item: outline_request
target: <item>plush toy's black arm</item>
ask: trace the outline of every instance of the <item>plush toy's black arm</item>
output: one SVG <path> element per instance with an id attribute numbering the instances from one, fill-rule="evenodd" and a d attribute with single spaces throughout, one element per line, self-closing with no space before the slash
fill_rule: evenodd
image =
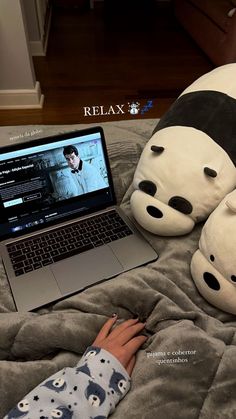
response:
<path id="1" fill-rule="evenodd" d="M 154 133 L 164 128 L 172 126 L 183 126 L 192 127 L 202 131 L 208 135 L 226 151 L 236 166 L 236 99 L 233 98 L 221 92 L 207 90 L 205 91 L 198 91 L 185 94 L 176 100 L 159 122 L 153 132 Z"/>

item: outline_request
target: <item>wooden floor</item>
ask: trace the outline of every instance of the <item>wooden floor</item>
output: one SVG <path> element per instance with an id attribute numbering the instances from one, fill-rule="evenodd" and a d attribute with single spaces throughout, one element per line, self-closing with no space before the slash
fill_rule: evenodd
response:
<path id="1" fill-rule="evenodd" d="M 47 57 L 34 57 L 35 73 L 45 97 L 43 110 L 6 110 L 0 112 L 0 125 L 49 124 L 85 123 L 137 118 L 150 118 L 161 117 L 178 95 L 194 80 L 215 67 L 176 21 L 171 6 L 159 2 L 151 11 L 146 8 L 135 15 L 129 9 L 125 14 L 123 9 L 114 2 L 113 9 L 101 6 L 91 10 L 83 10 L 54 7 L 47 54 Z M 140 111 L 136 116 L 128 112 L 132 102 L 137 103 Z M 103 115 L 85 116 L 84 107 L 87 107 L 87 113 L 103 113 Z M 148 101 L 153 106 L 145 112 L 145 105 Z M 117 104 L 122 106 L 123 114 Z M 93 106 L 97 107 L 89 110 Z"/>

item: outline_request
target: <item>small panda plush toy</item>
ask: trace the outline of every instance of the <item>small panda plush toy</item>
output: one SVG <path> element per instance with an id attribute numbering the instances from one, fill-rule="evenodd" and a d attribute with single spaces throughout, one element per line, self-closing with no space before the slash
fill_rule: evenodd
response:
<path id="1" fill-rule="evenodd" d="M 199 248 L 193 255 L 191 263 L 191 273 L 194 281 L 200 293 L 208 302 L 224 311 L 234 314 L 236 314 L 236 220 L 236 190 L 227 195 L 209 217 L 202 230 L 199 244 Z"/>
<path id="2" fill-rule="evenodd" d="M 144 148 L 135 172 L 133 181 L 134 191 L 131 197 L 131 210 L 138 223 L 145 229 L 157 235 L 170 236 L 183 235 L 189 233 L 197 222 L 205 220 L 225 196 L 236 187 L 236 62 L 217 68 L 201 77 L 185 90 L 159 122 L 151 138 Z"/>

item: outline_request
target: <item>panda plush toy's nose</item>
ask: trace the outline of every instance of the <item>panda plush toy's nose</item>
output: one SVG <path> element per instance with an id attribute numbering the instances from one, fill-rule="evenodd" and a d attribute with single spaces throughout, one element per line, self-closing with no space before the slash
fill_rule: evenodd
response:
<path id="1" fill-rule="evenodd" d="M 163 216 L 162 210 L 161 212 L 157 207 L 150 205 L 147 206 L 147 211 L 149 215 L 155 218 L 162 218 Z"/>
<path id="2" fill-rule="evenodd" d="M 213 274 L 208 272 L 204 272 L 203 277 L 204 280 L 206 284 L 207 284 L 209 288 L 213 290 L 218 291 L 220 290 L 220 284 L 219 282 Z"/>

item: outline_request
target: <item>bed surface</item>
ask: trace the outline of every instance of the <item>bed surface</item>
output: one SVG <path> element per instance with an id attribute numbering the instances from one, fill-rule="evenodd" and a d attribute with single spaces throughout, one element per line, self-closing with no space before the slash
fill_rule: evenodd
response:
<path id="1" fill-rule="evenodd" d="M 232 419 L 236 417 L 236 316 L 225 313 L 210 305 L 198 292 L 191 277 L 189 265 L 192 255 L 197 248 L 202 226 L 198 224 L 190 234 L 182 237 L 159 237 L 145 231 L 138 227 L 159 254 L 158 260 L 145 266 L 135 269 L 85 291 L 32 313 L 17 314 L 2 264 L 0 264 L 0 419 L 34 387 L 47 377 L 65 366 L 74 366 L 88 345 L 92 342 L 100 328 L 107 318 L 116 312 L 121 320 L 139 315 L 140 319 L 147 321 L 146 332 L 149 337 L 142 349 L 138 352 L 136 365 L 132 377 L 132 387 L 130 391 L 111 416 L 115 419 Z M 130 216 L 129 198 L 132 191 L 132 177 L 141 152 L 146 142 L 150 137 L 158 121 L 147 119 L 106 123 L 101 124 L 104 128 L 117 198 L 123 209 Z M 71 126 L 40 126 L 0 127 L 0 143 L 21 134 L 21 139 L 34 138 L 85 127 L 83 124 Z"/>

